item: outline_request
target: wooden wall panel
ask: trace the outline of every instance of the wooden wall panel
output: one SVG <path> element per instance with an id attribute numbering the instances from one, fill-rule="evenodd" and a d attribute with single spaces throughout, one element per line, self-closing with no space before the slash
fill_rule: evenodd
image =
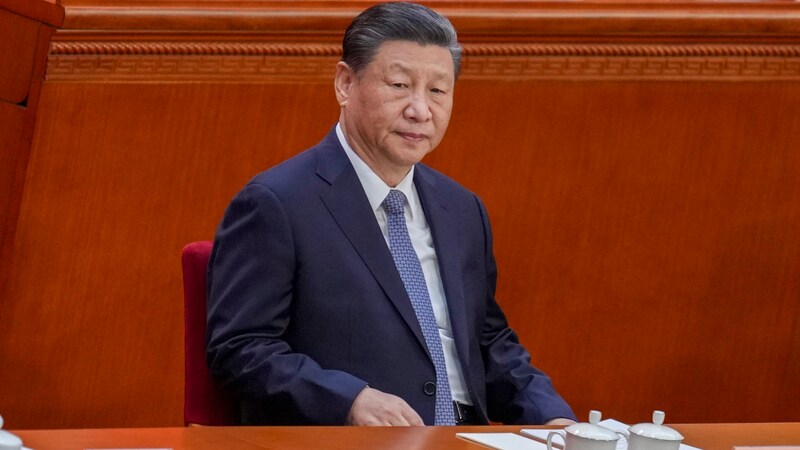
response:
<path id="1" fill-rule="evenodd" d="M 670 421 L 797 421 L 800 383 L 800 146 L 800 5 L 787 3 L 618 3 L 444 2 L 433 3 L 452 17 L 465 44 L 464 70 L 456 90 L 455 112 L 443 144 L 426 161 L 482 195 L 493 221 L 500 278 L 498 297 L 521 338 L 583 419 L 591 407 L 629 423 L 646 419 L 653 408 L 666 409 Z M 319 141 L 339 115 L 331 84 L 343 24 L 367 3 L 347 0 L 321 7 L 314 2 L 187 2 L 178 8 L 159 1 L 94 5 L 93 1 L 64 1 L 68 17 L 52 43 L 10 264 L 3 272 L 0 348 L 2 386 L 15 386 L 14 393 L 0 395 L 0 409 L 11 428 L 180 425 L 182 405 L 182 326 L 179 251 L 186 242 L 210 238 L 228 200 L 252 175 Z"/>
<path id="2" fill-rule="evenodd" d="M 14 258 L 13 239 L 16 229 L 24 187 L 26 167 L 31 149 L 40 89 L 44 78 L 48 48 L 54 26 L 60 25 L 63 20 L 63 8 L 35 0 L 0 0 L 0 331 L 0 335 L 8 335 L 17 331 L 10 319 L 11 312 L 18 306 L 18 299 L 5 295 Z M 17 373 L 16 361 L 7 347 L 0 343 L 0 373 Z M 10 399 L 26 393 L 15 391 L 16 385 L 11 384 L 0 387 L 0 399 Z M 4 401 L 0 400 L 0 414 L 7 414 Z"/>
<path id="3" fill-rule="evenodd" d="M 16 221 L 22 190 L 21 186 L 25 176 L 17 177 L 21 167 L 24 172 L 25 163 L 30 146 L 30 135 L 33 129 L 31 119 L 22 107 L 0 101 L 0 121 L 3 125 L 4 132 L 0 132 L 0 161 L 0 208 L 4 213 L 0 221 L 0 228 L 3 232 L 0 242 L 0 256 L 10 240 Z M 0 275 L 0 286 L 2 285 L 3 271 Z M 1 261 L 0 267 L 6 266 Z"/>
<path id="4" fill-rule="evenodd" d="M 37 21 L 0 9 L 0 29 L 3 33 L 3 38 L 0 42 L 0 90 L 0 101 L 14 104 L 23 103 L 28 95 L 36 52 L 37 37 L 39 26 Z"/>
<path id="5" fill-rule="evenodd" d="M 6 401 L 8 421 L 27 426 L 117 426 L 176 425 L 181 424 L 183 367 L 182 288 L 179 258 L 181 247 L 192 240 L 210 239 L 229 199 L 256 172 L 289 157 L 297 147 L 314 144 L 336 117 L 335 101 L 313 106 L 313 100 L 330 96 L 330 85 L 224 85 L 192 84 L 170 85 L 50 83 L 43 89 L 42 110 L 16 239 L 17 259 L 7 297 L 25 299 L 4 319 L 18 332 L 0 337 L 0 347 L 8 349 L 17 369 L 6 373 L 2 382 L 23 387 L 30 394 Z M 37 370 L 46 354 L 49 370 Z"/>
<path id="6" fill-rule="evenodd" d="M 493 221 L 500 272 L 499 300 L 540 364 L 545 367 L 580 414 L 593 407 L 626 421 L 638 421 L 654 408 L 663 408 L 677 421 L 794 420 L 796 414 L 784 406 L 797 381 L 785 372 L 800 311 L 798 268 L 800 264 L 800 154 L 796 140 L 800 129 L 800 83 L 592 82 L 516 82 L 503 86 L 489 82 L 460 84 L 457 111 L 443 145 L 429 159 L 482 194 Z M 481 115 L 465 113 L 480 109 Z"/>
<path id="7" fill-rule="evenodd" d="M 24 172 L 30 149 L 39 89 L 43 80 L 48 46 L 52 30 L 45 22 L 53 18 L 51 9 L 39 7 L 38 2 L 21 2 L 9 0 L 0 0 L 0 125 L 0 210 L 4 213 L 0 217 L 0 287 L 6 274 L 9 241 L 14 231 L 24 180 Z"/>
<path id="8" fill-rule="evenodd" d="M 0 0 L 0 125 L 0 205 L 0 286 L 1 290 L 10 265 L 10 241 L 14 233 L 24 182 L 24 173 L 28 159 L 35 120 L 39 92 L 44 76 L 48 47 L 54 26 L 60 25 L 63 20 L 63 9 L 54 5 L 39 1 L 13 0 Z M 0 309 L 4 299 L 0 298 Z"/>

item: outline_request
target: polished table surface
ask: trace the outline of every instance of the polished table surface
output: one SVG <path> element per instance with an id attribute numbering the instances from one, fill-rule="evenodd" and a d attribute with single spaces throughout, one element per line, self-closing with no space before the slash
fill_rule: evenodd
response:
<path id="1" fill-rule="evenodd" d="M 213 449 L 282 449 L 286 450 L 303 449 L 347 450 L 356 449 L 400 450 L 429 449 L 479 450 L 487 447 L 455 437 L 457 432 L 518 432 L 522 429 L 539 427 L 519 426 L 471 426 L 467 427 L 415 427 L 405 428 L 375 427 L 214 427 L 91 429 L 69 430 L 24 430 L 14 431 L 22 440 L 26 447 L 36 450 L 57 450 L 115 448 L 162 448 L 200 450 Z M 730 449 L 736 446 L 768 446 L 787 445 L 800 446 L 800 422 L 794 423 L 681 424 L 669 425 L 682 433 L 687 444 L 704 449 Z"/>

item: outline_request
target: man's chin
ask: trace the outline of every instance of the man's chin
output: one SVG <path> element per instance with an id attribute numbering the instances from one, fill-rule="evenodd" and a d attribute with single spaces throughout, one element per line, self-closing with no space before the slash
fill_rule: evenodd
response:
<path id="1" fill-rule="evenodd" d="M 397 151 L 393 153 L 399 156 L 398 160 L 410 166 L 422 161 L 423 158 L 433 150 L 428 140 L 414 145 L 404 145 L 397 149 Z"/>

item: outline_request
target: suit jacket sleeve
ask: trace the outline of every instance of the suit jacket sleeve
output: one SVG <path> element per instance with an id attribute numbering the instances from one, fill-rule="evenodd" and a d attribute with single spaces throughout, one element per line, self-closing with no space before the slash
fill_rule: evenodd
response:
<path id="1" fill-rule="evenodd" d="M 251 182 L 231 202 L 217 232 L 209 266 L 207 347 L 209 364 L 212 374 L 222 385 L 230 388 L 249 401 L 260 402 L 281 413 L 281 420 L 291 423 L 343 424 L 354 399 L 368 383 L 344 371 L 324 369 L 310 357 L 294 351 L 284 338 L 291 328 L 291 308 L 296 262 L 292 231 L 285 211 L 277 196 L 264 185 Z"/>
<path id="2" fill-rule="evenodd" d="M 488 296 L 487 312 L 481 337 L 481 346 L 486 374 L 487 409 L 490 420 L 511 424 L 542 424 L 554 418 L 568 418 L 576 420 L 574 413 L 566 402 L 555 390 L 548 376 L 531 364 L 530 355 L 520 343 L 517 336 L 508 325 L 506 318 L 496 301 L 494 296 L 497 276 L 497 270 L 493 252 L 492 235 L 487 213 L 482 203 L 478 200 L 485 235 Z"/>

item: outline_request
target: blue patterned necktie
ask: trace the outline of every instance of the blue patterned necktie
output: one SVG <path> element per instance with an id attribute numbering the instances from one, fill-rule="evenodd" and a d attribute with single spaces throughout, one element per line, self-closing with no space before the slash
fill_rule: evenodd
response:
<path id="1" fill-rule="evenodd" d="M 391 253 L 411 302 L 435 367 L 436 377 L 436 392 L 435 425 L 455 425 L 455 417 L 453 401 L 446 370 L 444 355 L 441 340 L 426 283 L 419 259 L 412 245 L 407 228 L 404 213 L 405 196 L 400 190 L 391 190 L 382 204 L 387 216 L 389 240 Z"/>

